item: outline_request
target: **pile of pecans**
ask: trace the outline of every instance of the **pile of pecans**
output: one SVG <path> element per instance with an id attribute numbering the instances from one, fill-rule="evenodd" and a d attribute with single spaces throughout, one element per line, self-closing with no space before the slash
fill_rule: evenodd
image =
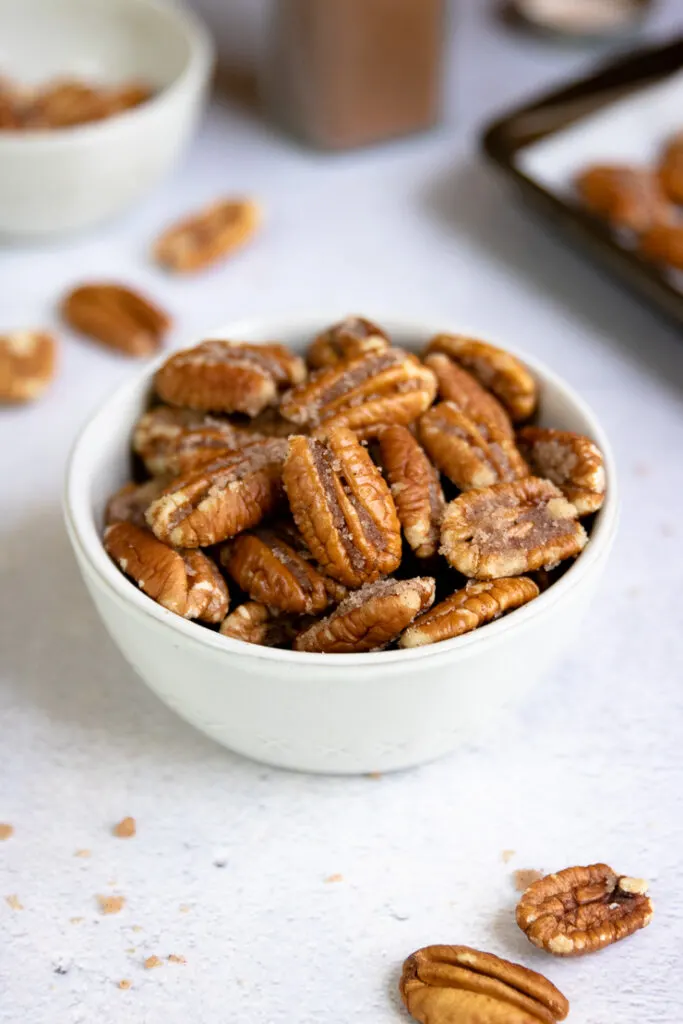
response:
<path id="1" fill-rule="evenodd" d="M 20 85 L 3 77 L 0 81 L 0 131 L 15 131 L 52 130 L 72 127 L 106 119 L 147 102 L 153 95 L 151 88 L 145 84 L 136 80 L 125 82 L 118 86 L 101 86 L 76 78 L 61 78 L 36 88 Z"/>
<path id="2" fill-rule="evenodd" d="M 557 578 L 586 545 L 592 516 L 604 502 L 605 480 L 602 455 L 590 438 L 529 423 L 537 407 L 536 383 L 526 367 L 508 352 L 466 336 L 441 334 L 430 340 L 421 358 L 392 345 L 386 332 L 366 319 L 352 317 L 334 325 L 312 341 L 306 362 L 283 345 L 211 340 L 172 355 L 157 372 L 154 383 L 157 401 L 134 427 L 133 448 L 147 478 L 128 484 L 110 499 L 103 542 L 113 561 L 150 597 L 177 614 L 219 628 L 223 635 L 252 643 L 318 653 L 349 653 L 424 646 L 465 634 L 529 602 Z"/>

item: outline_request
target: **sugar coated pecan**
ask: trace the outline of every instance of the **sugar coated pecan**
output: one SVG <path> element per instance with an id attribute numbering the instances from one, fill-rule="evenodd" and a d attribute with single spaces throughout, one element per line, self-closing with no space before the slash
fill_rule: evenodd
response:
<path id="1" fill-rule="evenodd" d="M 500 402 L 491 393 L 481 386 L 475 377 L 456 363 L 453 359 L 441 352 L 432 352 L 426 356 L 424 362 L 433 371 L 437 378 L 439 395 L 442 399 L 453 403 L 458 410 L 468 416 L 477 426 L 486 438 L 489 429 L 512 440 L 514 436 L 514 430 L 507 412 Z"/>
<path id="2" fill-rule="evenodd" d="M 226 450 L 237 450 L 268 436 L 253 427 L 250 421 L 237 425 L 224 417 L 191 410 L 160 405 L 153 408 L 142 416 L 136 425 L 133 436 L 133 449 L 142 459 L 149 472 L 155 475 L 166 474 L 176 476 L 186 473 L 195 466 Z"/>
<path id="3" fill-rule="evenodd" d="M 552 482 L 535 477 L 528 478 L 462 494 L 447 506 L 442 522 L 442 552 L 451 565 L 468 577 L 487 579 L 517 575 L 541 568 L 550 568 L 562 560 L 577 555 L 588 541 L 586 532 L 577 520 L 577 511 Z"/>
<path id="4" fill-rule="evenodd" d="M 413 356 L 398 349 L 390 348 L 383 351 L 367 353 L 356 358 L 341 361 L 326 369 L 315 372 L 307 382 L 287 393 L 282 399 L 281 414 L 296 425 L 313 428 L 317 436 L 324 436 L 333 426 L 347 426 L 362 437 L 373 437 L 385 425 L 411 423 L 432 403 L 436 390 L 436 381 L 432 372 Z"/>
<path id="5" fill-rule="evenodd" d="M 569 1003 L 562 993 L 544 976 L 523 966 L 465 946 L 434 945 L 418 950 L 405 961 L 399 987 L 404 1004 L 412 1016 L 423 1024 L 554 1024 L 565 1019 L 569 1011 Z"/>
<path id="6" fill-rule="evenodd" d="M 318 369 L 334 365 L 340 361 L 354 358 L 370 352 L 382 351 L 390 347 L 390 341 L 381 327 L 362 317 L 350 316 L 330 327 L 315 338 L 307 353 L 307 361 L 312 368 Z"/>
<path id="7" fill-rule="evenodd" d="M 249 601 L 239 606 L 223 620 L 219 632 L 224 636 L 245 642 L 268 647 L 282 647 L 290 644 L 296 634 L 297 628 L 291 616 L 282 615 L 255 601 Z"/>
<path id="8" fill-rule="evenodd" d="M 527 419 L 534 411 L 537 400 L 536 384 L 530 372 L 522 362 L 510 353 L 485 342 L 462 335 L 440 334 L 431 340 L 427 347 L 427 354 L 435 352 L 445 354 L 475 377 L 480 384 L 495 395 L 515 422 Z"/>
<path id="9" fill-rule="evenodd" d="M 61 309 L 63 317 L 72 328 L 108 346 L 131 356 L 147 356 L 158 350 L 171 324 L 170 317 L 146 298 L 126 287 L 107 283 L 96 283 L 81 286 L 70 292 L 63 301 Z"/>
<path id="10" fill-rule="evenodd" d="M 287 448 L 287 440 L 273 438 L 257 442 L 240 452 L 227 452 L 174 480 L 148 509 L 146 515 L 148 524 L 159 539 L 178 547 L 195 547 L 211 545 L 230 538 L 242 531 L 258 524 L 265 515 L 273 510 L 281 496 L 281 471 Z"/>
<path id="11" fill-rule="evenodd" d="M 365 448 L 361 446 L 353 432 L 343 427 L 330 430 L 327 443 L 298 435 L 291 438 L 283 472 L 283 480 L 294 519 L 308 547 L 324 572 L 348 586 L 356 587 L 395 570 L 401 561 L 400 525 L 390 490 Z"/>
<path id="12" fill-rule="evenodd" d="M 221 200 L 173 225 L 160 235 L 154 246 L 153 253 L 156 260 L 168 269 L 178 272 L 190 272 L 200 270 L 225 258 L 251 240 L 262 221 L 261 207 L 253 200 L 241 198 Z"/>
<path id="13" fill-rule="evenodd" d="M 647 259 L 655 263 L 664 265 L 679 270 L 683 269 L 683 224 L 658 224 L 651 227 L 640 236 L 639 243 L 639 252 Z"/>
<path id="14" fill-rule="evenodd" d="M 380 580 L 365 585 L 345 598 L 335 611 L 325 619 L 315 623 L 297 636 L 294 645 L 295 650 L 323 653 L 353 653 L 383 649 L 403 631 L 413 618 L 430 606 L 434 598 L 435 582 L 431 577 L 419 577 L 411 580 Z"/>
<path id="15" fill-rule="evenodd" d="M 157 372 L 155 380 L 156 389 L 160 397 L 171 405 L 187 407 L 196 410 L 233 413 L 238 412 L 255 416 L 267 407 L 277 403 L 279 388 L 302 381 L 305 376 L 305 366 L 302 360 L 284 346 L 276 344 L 254 344 L 217 340 L 208 340 L 192 348 L 181 351 L 171 356 Z"/>
<path id="16" fill-rule="evenodd" d="M 492 426 L 485 428 L 486 436 L 469 417 L 458 409 L 454 403 L 445 401 L 432 407 L 421 418 L 419 424 L 420 439 L 435 465 L 454 483 L 462 490 L 487 487 L 493 484 L 521 478 L 529 474 L 528 467 L 518 450 L 513 440 Z"/>
<path id="17" fill-rule="evenodd" d="M 104 536 L 105 548 L 114 562 L 150 597 L 169 610 L 186 618 L 218 623 L 224 619 L 228 608 L 228 594 L 225 582 L 215 563 L 202 552 L 194 550 L 175 550 L 158 540 L 147 529 L 142 529 L 130 522 L 118 522 L 106 528 Z"/>
<path id="18" fill-rule="evenodd" d="M 585 867 L 572 867 L 547 876 L 531 884 L 520 899 L 516 912 L 516 922 L 533 944 L 559 956 L 575 956 L 599 950 L 648 925 L 653 917 L 652 903 L 647 894 L 647 883 L 642 880 L 617 875 L 607 864 L 598 863 Z"/>
<path id="19" fill-rule="evenodd" d="M 23 127 L 32 129 L 41 128 L 63 128 L 100 120 L 108 116 L 110 112 L 107 105 L 106 92 L 78 79 L 63 79 L 50 83 L 37 92 L 28 107 L 23 120 Z"/>
<path id="20" fill-rule="evenodd" d="M 437 471 L 408 428 L 401 426 L 391 426 L 382 431 L 378 438 L 380 461 L 389 484 L 406 540 L 418 557 L 425 558 L 432 557 L 438 550 L 440 523 L 445 503 Z"/>
<path id="21" fill-rule="evenodd" d="M 640 233 L 646 230 L 654 224 L 667 222 L 671 218 L 670 208 L 656 173 L 647 169 L 624 165 L 593 165 L 581 171 L 575 181 L 578 197 L 589 211 L 615 228 L 625 228 Z"/>
<path id="22" fill-rule="evenodd" d="M 475 583 L 471 582 L 417 619 L 405 632 L 398 643 L 400 647 L 409 648 L 427 645 L 467 633 L 534 599 L 539 593 L 539 587 L 527 577 L 519 576 Z"/>
<path id="23" fill-rule="evenodd" d="M 159 496 L 168 484 L 169 480 L 163 477 L 156 477 L 141 484 L 129 483 L 125 485 L 114 494 L 108 501 L 105 512 L 105 524 L 109 525 L 118 522 L 131 522 L 142 529 L 146 527 L 145 513 L 150 504 Z"/>
<path id="24" fill-rule="evenodd" d="M 261 529 L 252 533 L 243 533 L 221 549 L 220 560 L 228 573 L 251 598 L 271 608 L 295 614 L 314 614 L 322 612 L 332 601 L 330 590 L 334 587 L 334 582 L 325 578 L 293 547 L 289 544 L 274 530 Z"/>
<path id="25" fill-rule="evenodd" d="M 659 168 L 659 179 L 664 190 L 669 199 L 675 203 L 679 204 L 683 203 L 683 132 L 678 132 L 667 141 L 663 151 Z"/>
<path id="26" fill-rule="evenodd" d="M 575 507 L 581 516 L 597 511 L 603 505 L 606 484 L 603 457 L 597 446 L 588 438 L 580 434 L 548 428 L 526 427 L 518 435 L 519 447 L 535 475 L 551 480 Z"/>
<path id="27" fill-rule="evenodd" d="M 16 330 L 0 336 L 0 403 L 22 403 L 37 399 L 47 388 L 54 377 L 56 364 L 56 342 L 53 336 L 46 332 L 26 330 Z"/>

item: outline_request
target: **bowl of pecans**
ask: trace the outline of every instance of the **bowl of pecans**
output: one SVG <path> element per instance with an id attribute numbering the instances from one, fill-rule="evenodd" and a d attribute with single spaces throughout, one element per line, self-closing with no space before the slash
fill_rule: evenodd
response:
<path id="1" fill-rule="evenodd" d="M 226 746 L 263 762 L 306 771 L 352 773 L 398 769 L 432 759 L 470 740 L 522 699 L 551 668 L 575 636 L 614 539 L 618 516 L 615 470 L 607 439 L 594 415 L 568 385 L 536 361 L 468 334 L 443 332 L 443 326 L 383 319 L 283 318 L 230 324 L 199 344 L 165 357 L 115 394 L 83 430 L 70 459 L 65 494 L 66 524 L 83 577 L 110 634 L 144 681 L 182 717 Z"/>
<path id="2" fill-rule="evenodd" d="M 201 111 L 213 60 L 211 39 L 200 21 L 185 7 L 162 0 L 0 0 L 1 45 L 0 76 L 0 233 L 10 238 L 29 239 L 49 238 L 88 228 L 121 212 L 145 194 L 171 168 L 186 147 Z"/>

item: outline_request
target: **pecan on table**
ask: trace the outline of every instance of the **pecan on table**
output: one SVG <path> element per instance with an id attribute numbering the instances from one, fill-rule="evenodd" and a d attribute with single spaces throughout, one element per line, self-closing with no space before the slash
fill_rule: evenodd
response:
<path id="1" fill-rule="evenodd" d="M 396 425 L 384 429 L 378 438 L 379 458 L 389 484 L 406 540 L 418 557 L 429 558 L 436 554 L 439 542 L 439 529 L 445 503 L 437 471 L 408 428 Z"/>
<path id="2" fill-rule="evenodd" d="M 646 894 L 648 886 L 645 881 L 617 875 L 608 865 L 598 863 L 585 867 L 572 867 L 547 876 L 531 884 L 519 901 L 516 912 L 517 924 L 533 944 L 559 956 L 575 956 L 599 950 L 624 938 L 649 924 L 653 915 L 652 902 Z"/>
<path id="3" fill-rule="evenodd" d="M 290 645 L 296 633 L 297 629 L 291 616 L 280 615 L 264 605 L 254 601 L 249 601 L 239 606 L 225 618 L 220 627 L 219 631 L 223 636 L 253 644 L 270 647 L 281 647 Z"/>
<path id="4" fill-rule="evenodd" d="M 410 648 L 427 645 L 462 635 L 498 618 L 507 612 L 520 607 L 538 596 L 540 588 L 528 577 L 520 576 L 480 582 L 471 582 L 418 618 L 405 632 L 399 641 L 399 647 Z"/>
<path id="5" fill-rule="evenodd" d="M 147 523 L 159 539 L 178 547 L 193 547 L 207 546 L 229 539 L 242 531 L 258 524 L 276 505 L 282 494 L 281 482 L 282 466 L 287 450 L 287 440 L 271 438 L 251 445 L 240 452 L 227 452 L 175 479 L 148 509 L 146 515 Z"/>
<path id="6" fill-rule="evenodd" d="M 355 587 L 394 571 L 401 562 L 401 540 L 400 525 L 391 493 L 380 472 L 352 431 L 344 427 L 330 429 L 327 442 L 297 435 L 289 439 L 289 449 L 283 470 L 283 481 L 294 519 L 308 548 L 325 573 L 348 586 Z"/>
<path id="7" fill-rule="evenodd" d="M 147 356 L 157 351 L 171 325 L 170 317 L 147 299 L 127 287 L 105 283 L 83 285 L 70 292 L 63 301 L 61 308 L 62 316 L 72 328 L 112 348 L 131 356 Z"/>
<path id="8" fill-rule="evenodd" d="M 640 254 L 651 262 L 664 265 L 679 270 L 683 270 L 683 224 L 659 224 L 651 227 L 640 236 L 638 247 Z"/>
<path id="9" fill-rule="evenodd" d="M 625 228 L 641 234 L 655 224 L 668 222 L 671 218 L 671 210 L 657 173 L 647 169 L 624 165 L 593 165 L 581 171 L 574 182 L 580 201 L 590 212 L 614 228 Z"/>
<path id="10" fill-rule="evenodd" d="M 371 321 L 361 317 L 350 316 L 332 326 L 317 336 L 309 347 L 307 354 L 307 362 L 315 370 L 335 365 L 341 360 L 352 359 L 367 353 L 382 351 L 390 347 L 390 341 L 383 329 Z"/>
<path id="11" fill-rule="evenodd" d="M 167 609 L 183 617 L 213 623 L 222 622 L 227 612 L 229 600 L 226 584 L 215 563 L 202 552 L 195 550 L 175 550 L 158 540 L 147 529 L 142 529 L 130 522 L 119 522 L 106 527 L 104 535 L 104 546 L 110 556 L 123 572 L 133 580 L 143 592 Z"/>
<path id="12" fill-rule="evenodd" d="M 429 577 L 419 577 L 411 580 L 380 580 L 365 585 L 345 598 L 336 610 L 298 635 L 294 643 L 294 650 L 322 653 L 356 653 L 383 649 L 403 631 L 415 617 L 431 605 L 434 598 L 435 580 Z"/>
<path id="13" fill-rule="evenodd" d="M 430 406 L 436 391 L 436 381 L 432 372 L 413 356 L 399 349 L 389 348 L 384 351 L 367 353 L 356 358 L 341 361 L 330 367 L 313 373 L 308 381 L 284 395 L 280 408 L 283 416 L 298 426 L 312 428 L 316 436 L 325 436 L 333 426 L 347 426 L 363 438 L 373 437 L 383 426 L 411 423 Z"/>
<path id="14" fill-rule="evenodd" d="M 424 362 L 436 375 L 440 399 L 453 403 L 457 409 L 473 421 L 486 437 L 488 428 L 514 441 L 514 429 L 506 410 L 494 395 L 483 387 L 472 374 L 460 366 L 445 353 L 434 351 L 425 356 Z"/>
<path id="15" fill-rule="evenodd" d="M 550 568 L 565 559 L 577 555 L 588 542 L 587 534 L 577 519 L 577 511 L 552 482 L 535 477 L 527 478 L 461 494 L 447 506 L 442 522 L 441 550 L 450 564 L 468 577 L 490 579 L 517 575 L 541 568 Z"/>
<path id="16" fill-rule="evenodd" d="M 262 221 L 261 207 L 251 199 L 229 199 L 217 201 L 199 212 L 191 215 L 172 225 L 160 235 L 153 247 L 154 259 L 168 269 L 178 272 L 190 272 L 197 271 L 226 258 L 251 240 Z"/>
<path id="17" fill-rule="evenodd" d="M 427 344 L 426 355 L 436 352 L 444 354 L 466 370 L 486 389 L 494 394 L 514 422 L 527 419 L 534 411 L 537 401 L 537 390 L 535 380 L 525 365 L 512 354 L 489 343 L 463 335 L 439 334 Z"/>
<path id="18" fill-rule="evenodd" d="M 262 529 L 251 533 L 243 533 L 221 549 L 220 560 L 227 572 L 252 599 L 274 609 L 295 614 L 316 614 L 322 612 L 332 601 L 332 591 L 337 592 L 338 584 L 322 575 L 293 547 L 272 529 Z"/>
<path id="19" fill-rule="evenodd" d="M 663 189 L 670 200 L 677 204 L 683 203 L 683 132 L 678 132 L 667 141 L 662 154 L 659 169 L 659 179 Z"/>
<path id="20" fill-rule="evenodd" d="M 108 501 L 105 511 L 105 525 L 110 525 L 117 522 L 130 522 L 141 528 L 146 528 L 145 513 L 150 504 L 158 497 L 169 483 L 169 479 L 158 476 L 141 484 L 129 483 L 120 488 Z"/>
<path id="21" fill-rule="evenodd" d="M 544 976 L 523 966 L 465 946 L 434 945 L 418 950 L 405 961 L 399 987 L 401 997 L 410 1014 L 422 1024 L 554 1024 L 565 1019 L 569 1011 L 569 1003 L 562 993 Z"/>
<path id="22" fill-rule="evenodd" d="M 518 479 L 529 475 L 529 469 L 513 441 L 492 426 L 481 429 L 452 402 L 444 401 L 432 407 L 420 418 L 418 430 L 421 441 L 435 465 L 461 490 L 466 490 L 489 487 L 493 484 Z"/>
<path id="23" fill-rule="evenodd" d="M 172 405 L 203 411 L 239 413 L 255 416 L 278 402 L 278 389 L 303 381 L 306 373 L 303 361 L 284 346 L 276 344 L 253 344 L 209 339 L 199 345 L 173 354 L 156 373 L 155 382 L 156 391 L 162 399 Z"/>
<path id="24" fill-rule="evenodd" d="M 548 428 L 526 427 L 521 430 L 518 436 L 518 443 L 521 451 L 535 475 L 548 479 L 558 486 L 567 499 L 574 505 L 581 516 L 597 511 L 603 504 L 606 484 L 603 457 L 597 446 L 588 438 L 580 434 Z"/>
<path id="25" fill-rule="evenodd" d="M 21 403 L 36 400 L 47 388 L 55 375 L 57 345 L 53 336 L 46 332 L 27 330 L 16 330 L 0 336 L 0 403 Z"/>

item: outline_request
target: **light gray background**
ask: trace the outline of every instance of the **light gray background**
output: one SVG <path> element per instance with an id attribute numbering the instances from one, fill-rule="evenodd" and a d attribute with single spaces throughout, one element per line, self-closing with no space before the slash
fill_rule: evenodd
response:
<path id="1" fill-rule="evenodd" d="M 169 183 L 126 219 L 91 236 L 49 249 L 5 250 L 0 256 L 3 326 L 52 323 L 59 294 L 81 279 L 118 278 L 144 286 L 176 314 L 175 345 L 234 315 L 329 306 L 371 314 L 378 309 L 442 319 L 445 328 L 473 325 L 503 344 L 510 337 L 550 363 L 592 402 L 615 440 L 624 502 L 622 528 L 605 582 L 574 651 L 496 738 L 423 769 L 377 780 L 308 778 L 269 770 L 232 756 L 179 722 L 139 684 L 103 631 L 79 580 L 64 534 L 59 505 L 66 453 L 80 424 L 137 366 L 63 332 L 61 377 L 36 408 L 3 412 L 0 418 L 0 654 L 0 820 L 13 823 L 17 835 L 0 846 L 0 1021 L 14 1024 L 242 1022 L 246 1024 L 388 1024 L 401 1018 L 394 990 L 400 961 L 415 948 L 429 942 L 469 942 L 546 971 L 572 999 L 572 1020 L 594 1023 L 675 1021 L 680 1016 L 681 856 L 683 833 L 680 558 L 683 426 L 683 348 L 680 337 L 522 212 L 474 156 L 476 127 L 504 106 L 592 63 L 599 53 L 513 36 L 489 21 L 486 4 L 462 3 L 453 42 L 447 121 L 438 132 L 373 151 L 332 158 L 300 150 L 243 114 L 216 103 L 190 158 Z M 600 955 L 577 962 L 552 961 L 532 949 L 513 924 L 515 868 L 551 869 L 599 859 L 652 880 L 658 910 L 651 929 Z M 269 214 L 260 240 L 230 264 L 195 279 L 172 281 L 150 266 L 149 241 L 174 216 L 221 193 L 246 191 L 262 199 Z M 681 20 L 680 3 L 661 3 L 650 30 L 660 35 Z M 124 893 L 128 906 L 115 918 L 98 915 L 95 894 Z M 109 836 L 110 825 L 126 813 L 138 818 L 139 835 L 126 843 Z M 144 957 L 183 954 L 188 963 L 144 972 Z M 11 910 L 3 897 L 16 893 L 25 909 Z M 134 982 L 128 993 L 115 988 L 121 977 Z"/>

